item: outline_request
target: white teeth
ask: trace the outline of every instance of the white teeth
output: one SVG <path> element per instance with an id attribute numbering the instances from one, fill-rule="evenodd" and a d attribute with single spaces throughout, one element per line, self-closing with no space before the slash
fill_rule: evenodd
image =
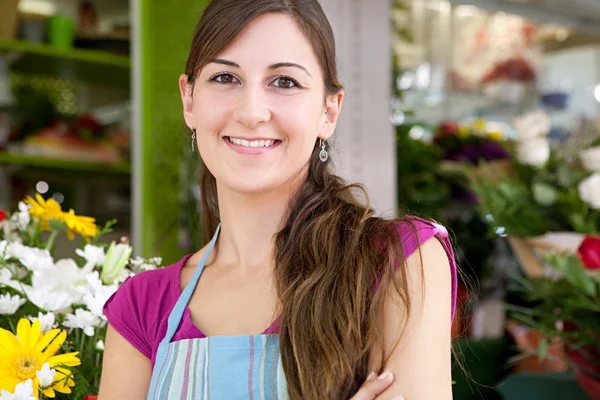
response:
<path id="1" fill-rule="evenodd" d="M 275 142 L 275 140 L 263 140 L 247 141 L 247 140 L 230 137 L 229 136 L 229 141 L 235 144 L 247 147 L 268 147 L 272 146 Z"/>

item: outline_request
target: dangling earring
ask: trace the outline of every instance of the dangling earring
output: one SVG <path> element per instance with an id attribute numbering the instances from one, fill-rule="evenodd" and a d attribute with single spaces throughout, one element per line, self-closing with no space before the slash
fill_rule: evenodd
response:
<path id="1" fill-rule="evenodd" d="M 195 147 L 194 145 L 196 137 L 196 131 L 195 129 L 191 129 L 193 133 L 192 136 L 192 141 L 191 145 L 192 149 L 192 152 L 194 152 Z"/>
<path id="2" fill-rule="evenodd" d="M 326 162 L 328 159 L 328 153 L 326 149 L 326 145 L 325 143 L 321 138 L 320 141 L 321 149 L 319 153 L 319 158 L 322 162 Z"/>

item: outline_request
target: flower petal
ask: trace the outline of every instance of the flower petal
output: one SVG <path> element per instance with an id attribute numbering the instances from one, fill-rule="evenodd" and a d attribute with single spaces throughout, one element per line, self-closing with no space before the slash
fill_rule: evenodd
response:
<path id="1" fill-rule="evenodd" d="M 0 390 L 6 390 L 12 393 L 15 389 L 17 384 L 21 382 L 16 376 L 12 375 L 5 375 L 0 378 Z"/>
<path id="2" fill-rule="evenodd" d="M 29 343 L 29 337 L 31 328 L 31 324 L 29 320 L 25 318 L 21 318 L 18 323 L 17 328 L 17 337 L 19 344 L 23 347 L 27 347 Z"/>
<path id="3" fill-rule="evenodd" d="M 55 356 L 48 359 L 48 363 L 49 363 L 51 368 L 57 365 L 62 365 L 70 367 L 77 366 L 81 365 L 81 361 L 76 357 L 80 352 L 74 352 L 72 353 L 68 353 Z"/>
<path id="4" fill-rule="evenodd" d="M 48 331 L 38 343 L 35 349 L 36 352 L 41 352 L 47 347 L 49 343 L 51 343 L 60 332 L 60 329 L 53 329 L 49 331 Z"/>
<path id="5" fill-rule="evenodd" d="M 35 349 L 37 343 L 40 339 L 41 333 L 40 325 L 40 321 L 39 319 L 35 319 L 35 320 L 31 326 L 31 329 L 29 335 L 29 342 L 27 346 L 27 347 L 31 349 Z"/>
<path id="6" fill-rule="evenodd" d="M 45 396 L 49 398 L 53 398 L 55 397 L 55 393 L 53 389 L 54 388 L 48 388 L 42 391 Z"/>
<path id="7" fill-rule="evenodd" d="M 62 331 L 48 346 L 44 351 L 43 354 L 44 359 L 47 359 L 55 355 L 56 353 L 61 347 L 65 340 L 67 335 L 66 331 Z"/>
<path id="8" fill-rule="evenodd" d="M 19 345 L 14 335 L 9 331 L 0 328 L 0 360 L 4 360 L 4 359 L 8 358 L 8 354 L 12 354 Z"/>
<path id="9" fill-rule="evenodd" d="M 33 395 L 35 398 L 39 398 L 39 380 L 36 378 L 34 378 L 33 381 Z"/>

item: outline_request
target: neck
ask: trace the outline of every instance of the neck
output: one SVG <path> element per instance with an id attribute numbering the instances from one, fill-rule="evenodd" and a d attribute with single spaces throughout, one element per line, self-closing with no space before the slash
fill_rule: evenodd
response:
<path id="1" fill-rule="evenodd" d="M 272 264 L 275 234 L 282 228 L 288 209 L 290 200 L 300 183 L 296 180 L 273 191 L 255 194 L 248 194 L 236 192 L 217 183 L 219 210 L 221 221 L 221 231 L 217 245 L 217 255 L 220 265 L 230 265 L 245 269 L 250 268 L 270 268 Z"/>

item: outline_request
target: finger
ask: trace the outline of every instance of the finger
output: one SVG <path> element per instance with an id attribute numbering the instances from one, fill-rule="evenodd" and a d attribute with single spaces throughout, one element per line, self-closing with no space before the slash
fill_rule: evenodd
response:
<path id="1" fill-rule="evenodd" d="M 350 400 L 374 400 L 376 397 L 378 395 L 384 391 L 392 384 L 393 380 L 393 374 L 389 371 L 385 371 L 380 375 L 375 378 L 374 374 L 369 375 L 369 376 L 365 382 L 358 391 Z"/>

